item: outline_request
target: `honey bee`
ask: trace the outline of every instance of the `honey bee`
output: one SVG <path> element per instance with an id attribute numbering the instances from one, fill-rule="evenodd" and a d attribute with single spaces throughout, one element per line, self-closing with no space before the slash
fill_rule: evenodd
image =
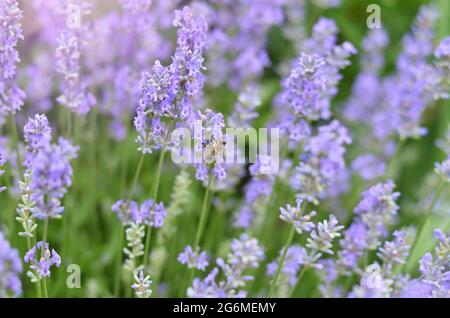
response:
<path id="1" fill-rule="evenodd" d="M 224 148 L 226 144 L 226 141 L 221 138 L 217 138 L 213 135 L 212 135 L 210 140 L 203 143 L 203 155 L 204 159 L 207 164 L 211 164 L 217 161 L 217 159 L 221 157 L 223 154 Z"/>

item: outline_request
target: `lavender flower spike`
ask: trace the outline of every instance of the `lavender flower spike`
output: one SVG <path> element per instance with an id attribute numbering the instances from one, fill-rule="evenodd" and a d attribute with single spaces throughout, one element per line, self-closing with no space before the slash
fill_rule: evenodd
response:
<path id="1" fill-rule="evenodd" d="M 22 264 L 17 250 L 11 247 L 9 243 L 4 236 L 2 232 L 0 232 L 0 298 L 4 298 L 10 296 L 19 296 L 22 292 L 21 282 L 19 276 L 22 271 Z"/>
<path id="2" fill-rule="evenodd" d="M 296 207 L 292 207 L 288 204 L 286 208 L 280 207 L 280 218 L 288 223 L 293 224 L 297 232 L 300 234 L 304 232 L 310 232 L 315 226 L 313 222 L 310 222 L 311 218 L 316 215 L 316 212 L 314 211 L 304 215 L 302 209 L 303 200 L 297 198 Z"/>
<path id="3" fill-rule="evenodd" d="M 135 283 L 131 286 L 135 291 L 137 297 L 140 298 L 148 298 L 151 296 L 152 292 L 151 288 L 152 280 L 150 280 L 150 275 L 145 275 L 144 277 L 144 272 L 140 270 L 139 274 L 135 273 L 134 275 Z"/>
<path id="4" fill-rule="evenodd" d="M 45 277 L 50 277 L 51 273 L 51 268 L 54 264 L 58 268 L 61 264 L 61 259 L 58 253 L 54 249 L 50 250 L 49 244 L 40 241 L 26 253 L 24 257 L 24 263 L 30 263 L 30 270 L 27 274 L 30 278 L 32 282 L 36 282 Z"/>
<path id="5" fill-rule="evenodd" d="M 307 240 L 307 247 L 308 247 L 315 252 L 323 252 L 329 254 L 333 254 L 332 247 L 332 243 L 334 239 L 341 236 L 341 233 L 338 233 L 345 227 L 338 225 L 338 221 L 334 215 L 330 215 L 328 220 L 325 220 L 317 225 L 316 229 L 312 231 L 310 236 Z"/>
<path id="6" fill-rule="evenodd" d="M 193 251 L 192 247 L 188 245 L 188 246 L 185 247 L 183 252 L 179 254 L 178 259 L 178 260 L 181 264 L 185 264 L 190 268 L 196 268 L 202 271 L 204 271 L 209 264 L 208 260 L 208 256 L 206 252 L 204 251 Z"/>
<path id="7" fill-rule="evenodd" d="M 15 114 L 22 107 L 25 94 L 17 85 L 15 80 L 16 76 L 17 65 L 20 60 L 18 52 L 16 48 L 19 40 L 23 39 L 22 28 L 20 21 L 22 18 L 23 14 L 19 7 L 17 0 L 2 0 L 0 4 L 0 77 L 0 118 L 9 113 Z"/>

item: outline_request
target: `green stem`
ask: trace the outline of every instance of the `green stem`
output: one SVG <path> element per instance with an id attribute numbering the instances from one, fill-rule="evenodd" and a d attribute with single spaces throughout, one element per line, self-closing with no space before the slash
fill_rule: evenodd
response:
<path id="1" fill-rule="evenodd" d="M 427 221 L 429 216 L 432 212 L 445 187 L 445 181 L 441 180 L 434 194 L 431 202 L 425 213 L 422 217 L 417 228 L 416 234 L 413 242 L 411 246 L 410 252 L 406 261 L 404 265 L 403 264 L 403 269 L 408 266 L 411 260 L 413 253 L 422 234 L 425 225 Z"/>
<path id="2" fill-rule="evenodd" d="M 141 173 L 142 168 L 145 156 L 143 153 L 142 153 L 140 157 L 138 165 L 134 176 L 130 194 L 129 196 L 132 197 L 134 194 L 137 183 L 137 181 Z"/>
<path id="3" fill-rule="evenodd" d="M 290 298 L 292 298 L 294 293 L 297 288 L 297 286 L 299 286 L 302 279 L 307 269 L 307 267 L 305 266 L 303 266 L 300 272 L 296 283 L 292 289 L 289 295 Z"/>
<path id="4" fill-rule="evenodd" d="M 208 182 L 206 190 L 204 196 L 202 206 L 199 223 L 198 226 L 196 234 L 195 241 L 193 246 L 193 250 L 196 251 L 199 249 L 202 236 L 203 236 L 204 230 L 206 225 L 209 208 L 210 199 L 209 199 L 211 188 L 212 183 L 212 179 L 213 179 L 210 172 L 209 171 L 208 178 Z M 193 280 L 195 273 L 195 268 L 192 268 L 189 283 Z"/>
<path id="5" fill-rule="evenodd" d="M 271 283 L 271 284 L 268 295 L 269 298 L 273 297 L 274 292 L 283 266 L 286 258 L 287 252 L 293 240 L 293 239 L 295 232 L 295 227 L 292 225 L 289 235 L 287 240 L 280 260 L 274 277 Z"/>
<path id="6" fill-rule="evenodd" d="M 42 283 L 43 287 L 43 290 L 44 298 L 48 298 L 48 293 L 46 280 L 45 276 L 42 280 L 43 284 Z"/>
<path id="7" fill-rule="evenodd" d="M 154 203 L 156 204 L 157 200 L 159 186 L 162 166 L 166 152 L 166 143 L 164 143 L 160 154 L 156 173 L 154 186 L 152 198 Z M 144 266 L 148 265 L 148 261 L 150 249 L 151 236 L 152 230 L 152 226 L 148 225 L 147 228 L 146 238 L 144 252 Z"/>
<path id="8" fill-rule="evenodd" d="M 42 248 L 41 250 L 42 256 L 43 258 L 45 251 L 45 247 L 47 240 L 48 228 L 49 218 L 45 219 L 44 223 Z M 47 278 L 43 277 L 42 282 L 43 289 L 43 293 L 45 298 L 48 298 L 48 294 L 47 287 L 46 279 Z"/>
<path id="9" fill-rule="evenodd" d="M 19 144 L 19 136 L 14 115 L 11 115 L 9 119 L 10 129 L 11 129 L 14 145 L 15 150 L 16 154 L 17 166 L 19 174 L 19 176 L 22 176 L 22 160 L 20 155 Z"/>
<path id="10" fill-rule="evenodd" d="M 210 202 L 209 198 L 211 189 L 212 179 L 213 179 L 211 175 L 212 174 L 209 174 L 208 179 L 208 184 L 205 193 L 202 205 L 201 216 L 200 214 L 200 219 L 196 235 L 194 246 L 195 249 L 199 248 L 201 239 L 203 235 L 204 229 L 206 224 L 207 216 L 209 209 L 209 205 L 208 203 Z"/>

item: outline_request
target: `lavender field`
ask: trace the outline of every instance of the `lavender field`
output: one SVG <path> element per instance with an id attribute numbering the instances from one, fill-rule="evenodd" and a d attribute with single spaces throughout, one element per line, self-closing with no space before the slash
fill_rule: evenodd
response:
<path id="1" fill-rule="evenodd" d="M 450 298 L 450 1 L 343 0 L 0 0 L 0 298 L 106 297 L 149 298 L 181 297 L 200 298 L 298 298 Z"/>

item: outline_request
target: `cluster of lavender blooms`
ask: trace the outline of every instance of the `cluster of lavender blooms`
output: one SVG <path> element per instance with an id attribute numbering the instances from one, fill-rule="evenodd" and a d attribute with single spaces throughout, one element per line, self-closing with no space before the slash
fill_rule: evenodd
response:
<path id="1" fill-rule="evenodd" d="M 334 215 L 330 215 L 328 219 L 316 224 L 310 221 L 317 213 L 314 211 L 308 214 L 304 213 L 305 205 L 301 199 L 297 199 L 297 207 L 292 207 L 288 204 L 286 208 L 280 208 L 280 219 L 293 225 L 298 234 L 310 232 L 307 238 L 305 247 L 296 244 L 289 247 L 286 252 L 286 258 L 281 268 L 281 277 L 278 284 L 277 295 L 281 297 L 286 297 L 295 287 L 306 269 L 310 268 L 315 269 L 320 271 L 324 270 L 324 262 L 331 261 L 331 259 L 323 258 L 323 254 L 332 255 L 336 253 L 332 250 L 334 240 L 341 236 L 340 231 L 345 227 L 338 224 L 338 221 Z M 279 259 L 268 264 L 266 274 L 271 277 L 273 277 L 279 265 Z M 280 252 L 280 259 L 284 251 L 284 248 Z"/>
<path id="2" fill-rule="evenodd" d="M 26 144 L 26 157 L 23 164 L 26 169 L 24 175 L 24 181 L 21 186 L 22 190 L 22 195 L 26 195 L 23 201 L 31 201 L 34 205 L 28 209 L 34 217 L 40 219 L 59 218 L 65 209 L 61 205 L 61 200 L 69 187 L 71 186 L 73 173 L 70 161 L 77 156 L 78 147 L 72 145 L 70 141 L 60 137 L 57 144 L 51 144 L 51 129 L 48 124 L 48 121 L 45 115 L 36 114 L 24 127 L 24 137 Z"/>
<path id="3" fill-rule="evenodd" d="M 194 251 L 192 247 L 188 245 L 189 246 L 186 246 L 183 252 L 179 254 L 178 259 L 178 260 L 181 264 L 185 264 L 190 268 L 196 268 L 196 269 L 204 271 L 209 264 L 208 259 L 208 254 L 204 251 Z"/>
<path id="4" fill-rule="evenodd" d="M 427 253 L 421 258 L 419 270 L 420 270 L 421 276 L 418 280 L 410 282 L 409 283 L 414 285 L 414 288 L 404 288 L 404 293 L 418 293 L 415 295 L 434 297 L 449 297 L 450 271 L 450 240 L 449 236 L 444 234 L 439 228 L 434 231 L 434 238 L 438 241 L 438 245 L 436 246 L 434 255 Z"/>
<path id="5" fill-rule="evenodd" d="M 382 79 L 379 75 L 384 65 L 383 50 L 389 42 L 386 33 L 380 29 L 376 29 L 369 32 L 363 43 L 364 54 L 361 62 L 362 71 L 357 77 L 352 94 L 345 106 L 345 116 L 353 122 L 369 128 L 358 136 L 358 142 L 365 153 L 355 158 L 352 166 L 353 170 L 366 180 L 371 180 L 381 177 L 385 171 L 384 161 L 395 153 L 395 136 L 405 139 L 410 137 L 419 138 L 427 133 L 426 129 L 420 126 L 420 122 L 425 109 L 434 100 L 448 98 L 448 69 L 445 62 L 448 58 L 446 51 L 446 38 L 434 48 L 436 21 L 439 15 L 436 7 L 433 4 L 421 7 L 410 32 L 403 37 L 403 49 L 397 60 L 397 68 L 395 73 Z"/>
<path id="6" fill-rule="evenodd" d="M 0 67 L 0 124 L 8 113 L 14 114 L 20 110 L 24 102 L 25 94 L 18 86 L 16 81 L 17 65 L 20 60 L 17 49 L 18 41 L 23 38 L 21 21 L 23 13 L 18 4 L 18 0 L 4 0 L 0 5 L 0 18 L 1 24 L 0 29 L 1 33 L 0 38 Z"/>
<path id="7" fill-rule="evenodd" d="M 300 156 L 300 161 L 291 180 L 291 185 L 298 192 L 298 197 L 312 203 L 317 204 L 319 197 L 324 197 L 324 192 L 330 187 L 334 185 L 339 178 L 340 173 L 345 169 L 345 163 L 344 159 L 345 151 L 345 145 L 352 143 L 347 129 L 338 120 L 333 120 L 330 124 L 319 127 L 317 135 L 311 136 L 306 140 L 303 148 L 304 152 Z"/>
<path id="8" fill-rule="evenodd" d="M 120 200 L 115 203 L 112 207 L 112 211 L 117 214 L 119 219 L 123 225 L 138 224 L 143 224 L 151 226 L 157 228 L 162 227 L 167 213 L 162 202 L 156 203 L 151 199 L 145 201 L 139 206 L 137 202 L 130 200 Z"/>
<path id="9" fill-rule="evenodd" d="M 450 239 L 442 230 L 435 230 L 436 247 L 433 253 L 427 253 L 418 261 L 419 277 L 413 277 L 404 271 L 414 247 L 415 229 L 397 229 L 398 199 L 394 181 L 385 181 L 386 161 L 394 153 L 397 138 L 420 137 L 427 133 L 421 122 L 426 107 L 437 99 L 448 99 L 450 86 L 450 36 L 436 45 L 435 28 L 438 12 L 433 5 L 421 7 L 411 32 L 405 36 L 394 74 L 383 79 L 384 51 L 390 41 L 382 29 L 370 30 L 362 44 L 361 72 L 357 77 L 350 97 L 343 106 L 346 126 L 358 125 L 364 131 L 353 134 L 334 116 L 331 105 L 343 77 L 341 73 L 357 50 L 350 42 L 339 43 L 337 23 L 327 18 L 318 18 L 308 39 L 304 23 L 306 6 L 303 1 L 215 0 L 207 3 L 192 1 L 186 7 L 182 1 L 119 0 L 118 10 L 102 17 L 91 15 L 92 3 L 87 0 L 34 0 L 33 4 L 39 13 L 37 54 L 22 73 L 16 72 L 19 56 L 16 47 L 22 36 L 21 13 L 16 0 L 2 0 L 0 7 L 0 69 L 0 129 L 7 114 L 18 114 L 26 96 L 16 83 L 23 80 L 29 101 L 26 109 L 33 115 L 23 127 L 24 149 L 19 141 L 16 154 L 0 152 L 0 168 L 8 157 L 13 175 L 25 168 L 19 184 L 21 197 L 16 218 L 24 227 L 18 235 L 26 238 L 29 246 L 23 262 L 31 264 L 27 275 L 34 284 L 50 276 L 52 268 L 61 266 L 61 258 L 46 240 L 46 224 L 43 241 L 30 245 L 36 235 L 37 219 L 47 222 L 64 214 L 62 201 L 72 182 L 71 160 L 77 156 L 78 148 L 63 137 L 52 143 L 52 129 L 44 112 L 52 110 L 53 100 L 79 114 L 87 114 L 95 104 L 100 114 L 106 116 L 114 139 L 124 139 L 133 118 L 138 150 L 144 155 L 160 150 L 162 164 L 165 150 L 179 150 L 180 144 L 168 137 L 178 127 L 190 129 L 196 147 L 191 155 L 203 159 L 194 165 L 196 178 L 208 186 L 204 202 L 208 203 L 211 183 L 215 183 L 213 191 L 233 189 L 242 181 L 243 200 L 226 207 L 235 210 L 233 225 L 248 233 L 262 231 L 271 215 L 276 216 L 277 209 L 269 209 L 284 185 L 297 204 L 280 207 L 279 218 L 291 227 L 290 245 L 295 233 L 304 234 L 304 244 L 295 243 L 282 249 L 276 259 L 264 265 L 264 249 L 258 240 L 244 234 L 232 241 L 229 254 L 211 264 L 211 251 L 201 250 L 199 246 L 187 245 L 177 259 L 194 273 L 196 269 L 202 272 L 190 284 L 186 294 L 190 297 L 247 297 L 246 284 L 255 278 L 247 274 L 261 267 L 272 279 L 277 297 L 292 295 L 306 270 L 314 270 L 321 280 L 319 292 L 326 297 L 448 297 L 450 285 Z M 152 296 L 152 284 L 162 277 L 164 264 L 172 252 L 166 247 L 177 230 L 176 219 L 186 208 L 190 195 L 190 172 L 187 168 L 177 177 L 169 207 L 157 201 L 159 170 L 153 198 L 139 203 L 130 197 L 117 201 L 112 207 L 125 229 L 126 239 L 124 268 L 134 279 L 131 288 L 140 299 Z M 296 59 L 280 65 L 281 90 L 274 100 L 275 115 L 269 119 L 270 124 L 281 129 L 284 153 L 279 174 L 267 174 L 271 160 L 262 155 L 249 165 L 226 166 L 222 159 L 227 137 L 224 133 L 225 123 L 232 127 L 252 128 L 266 94 L 263 73 L 272 64 L 267 51 L 269 32 L 279 26 L 286 38 L 294 42 Z M 22 267 L 17 251 L 13 249 L 0 232 L 0 297 L 21 295 L 20 274 Z M 351 184 L 351 171 L 372 185 L 363 192 L 346 229 L 338 221 L 338 207 L 333 205 Z M 237 99 L 230 117 L 202 106 L 213 97 L 203 96 L 204 85 L 215 87 L 226 83 Z M 434 167 L 445 188 L 450 182 L 450 157 Z M 149 261 L 147 251 L 152 228 L 161 228 Z M 347 148 L 354 142 L 363 152 L 351 152 L 351 170 L 346 167 Z M 339 6 L 339 0 L 315 0 L 314 4 L 323 8 Z M 165 37 L 174 25 L 177 29 L 175 48 Z M 446 154 L 450 153 L 449 140 L 440 143 Z M 306 211 L 310 202 L 318 212 Z M 333 206 L 326 213 L 322 203 Z"/>
<path id="10" fill-rule="evenodd" d="M 0 298 L 3 298 L 11 296 L 20 296 L 22 292 L 22 286 L 21 281 L 19 277 L 22 271 L 22 264 L 17 250 L 11 247 L 9 242 L 7 241 L 2 232 L 0 232 Z"/>
<path id="11" fill-rule="evenodd" d="M 144 255 L 144 247 L 143 240 L 145 236 L 145 226 L 157 228 L 162 227 L 167 213 L 162 202 L 156 203 L 151 199 L 150 199 L 143 202 L 140 206 L 137 202 L 130 200 L 118 200 L 112 207 L 112 211 L 117 214 L 118 217 L 122 224 L 127 227 L 125 231 L 127 244 L 127 247 L 124 248 L 124 252 L 127 257 L 124 263 L 124 269 L 132 274 L 142 270 L 142 265 L 138 265 L 138 258 Z"/>
<path id="12" fill-rule="evenodd" d="M 341 249 L 338 253 L 339 258 L 338 263 L 344 273 L 349 272 L 359 271 L 358 262 L 365 252 L 376 249 L 379 245 L 381 241 L 387 234 L 388 227 L 394 222 L 394 218 L 399 208 L 397 200 L 400 194 L 394 191 L 395 184 L 392 181 L 376 184 L 376 185 L 363 192 L 361 200 L 354 210 L 355 216 L 351 224 L 344 233 L 344 238 L 340 241 Z"/>
<path id="13" fill-rule="evenodd" d="M 251 238 L 244 233 L 239 239 L 234 239 L 231 244 L 229 253 L 226 260 L 218 258 L 216 262 L 217 266 L 203 279 L 195 278 L 191 287 L 188 288 L 187 295 L 194 298 L 227 297 L 239 298 L 246 297 L 247 292 L 241 289 L 247 281 L 253 280 L 252 276 L 243 274 L 246 270 L 258 267 L 259 263 L 264 257 L 264 253 L 263 249 L 259 244 L 258 240 Z M 216 281 L 220 269 L 224 275 L 224 280 Z"/>
<path id="14" fill-rule="evenodd" d="M 176 11 L 173 23 L 178 28 L 177 39 L 177 47 L 170 66 L 163 66 L 158 60 L 153 64 L 152 71 L 143 73 L 140 83 L 141 96 L 134 123 L 138 136 L 136 140 L 142 153 L 150 153 L 155 149 L 167 146 L 169 134 L 177 123 L 188 127 L 192 122 L 196 113 L 193 108 L 193 104 L 200 93 L 204 84 L 203 65 L 203 50 L 205 45 L 207 26 L 205 18 L 195 13 L 191 8 L 186 6 L 181 10 Z"/>
<path id="15" fill-rule="evenodd" d="M 30 270 L 27 272 L 27 276 L 31 279 L 31 282 L 36 282 L 46 277 L 50 277 L 51 273 L 51 267 L 54 266 L 59 267 L 61 264 L 61 259 L 58 253 L 53 249 L 50 250 L 49 244 L 42 241 L 40 241 L 26 253 L 24 257 L 24 263 L 30 263 Z"/>
<path id="16" fill-rule="evenodd" d="M 210 80 L 213 86 L 226 82 L 234 90 L 241 92 L 245 90 L 247 85 L 255 84 L 264 71 L 271 63 L 267 50 L 268 33 L 273 26 L 281 25 L 284 17 L 282 5 L 284 1 L 250 1 L 241 0 L 237 1 L 217 1 L 205 9 L 208 22 L 211 26 L 211 31 L 208 37 L 208 67 Z"/>
<path id="17" fill-rule="evenodd" d="M 90 12 L 92 3 L 82 0 L 78 0 L 75 2 L 68 1 L 62 8 L 66 22 L 66 26 L 59 37 L 55 57 L 57 65 L 57 72 L 63 76 L 64 80 L 61 87 L 62 93 L 57 99 L 58 103 L 79 114 L 86 114 L 95 103 L 95 96 L 87 90 L 88 84 L 87 78 L 82 78 L 82 50 L 89 38 L 89 33 L 86 19 Z"/>

